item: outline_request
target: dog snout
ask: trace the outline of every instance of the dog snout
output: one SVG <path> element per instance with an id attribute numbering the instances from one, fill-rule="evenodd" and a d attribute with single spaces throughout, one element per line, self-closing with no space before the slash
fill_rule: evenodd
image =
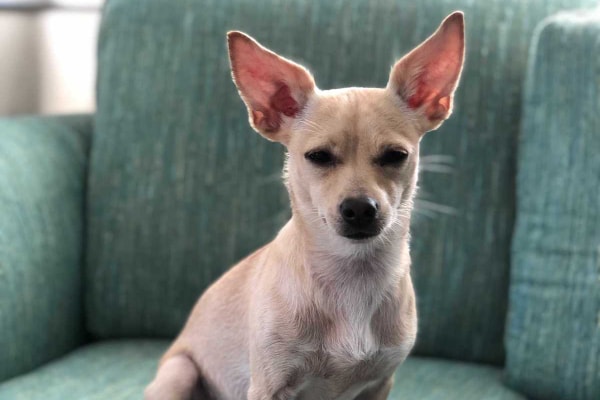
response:
<path id="1" fill-rule="evenodd" d="M 346 198 L 340 205 L 340 213 L 344 221 L 353 227 L 362 228 L 369 226 L 374 221 L 377 216 L 379 206 L 375 200 L 369 197 L 359 197 L 357 198 Z"/>
<path id="2" fill-rule="evenodd" d="M 366 197 L 353 197 L 344 199 L 339 206 L 339 212 L 345 224 L 344 236 L 351 238 L 355 238 L 360 239 L 376 235 L 379 231 L 378 221 L 379 205 L 374 198 Z"/>

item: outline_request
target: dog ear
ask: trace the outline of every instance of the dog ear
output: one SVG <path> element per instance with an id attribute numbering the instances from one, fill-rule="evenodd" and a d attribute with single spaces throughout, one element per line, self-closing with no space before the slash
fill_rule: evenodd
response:
<path id="1" fill-rule="evenodd" d="M 449 117 L 452 111 L 454 92 L 457 86 L 463 66 L 464 56 L 464 17 L 462 12 L 454 12 L 445 19 L 435 33 L 396 63 L 391 72 L 388 87 L 401 97 L 408 107 L 418 112 L 422 117 L 422 126 L 425 131 L 433 130 Z"/>
<path id="2" fill-rule="evenodd" d="M 298 117 L 305 106 L 310 95 L 315 89 L 314 79 L 305 68 L 270 51 L 242 32 L 232 31 L 227 33 L 229 53 L 232 75 L 240 94 L 248 109 L 250 124 L 258 132 L 269 140 L 285 143 L 288 141 L 290 120 Z"/>

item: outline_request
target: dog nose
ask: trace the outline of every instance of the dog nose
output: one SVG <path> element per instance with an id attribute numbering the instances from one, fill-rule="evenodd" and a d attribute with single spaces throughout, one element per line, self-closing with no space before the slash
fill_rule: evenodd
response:
<path id="1" fill-rule="evenodd" d="M 340 205 L 340 213 L 344 221 L 351 226 L 355 228 L 366 228 L 370 226 L 377 217 L 379 205 L 375 200 L 369 197 L 358 197 L 356 198 L 346 198 Z"/>

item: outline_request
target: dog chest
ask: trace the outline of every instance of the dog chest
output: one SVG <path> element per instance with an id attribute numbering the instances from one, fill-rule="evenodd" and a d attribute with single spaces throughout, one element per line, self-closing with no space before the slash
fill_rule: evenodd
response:
<path id="1" fill-rule="evenodd" d="M 298 400 L 309 399 L 334 399 L 338 400 L 353 399 L 369 386 L 389 376 L 407 355 L 409 346 L 402 345 L 387 347 L 378 346 L 379 340 L 368 330 L 359 334 L 344 335 L 342 340 L 324 336 L 323 341 L 317 341 L 308 346 L 304 347 L 304 367 L 295 380 L 298 390 Z"/>
<path id="2" fill-rule="evenodd" d="M 298 400 L 330 399 L 343 400 L 351 400 L 357 397 L 363 390 L 390 375 L 401 361 L 405 358 L 406 354 L 402 347 L 382 348 L 372 347 L 369 352 L 355 353 L 350 353 L 344 350 L 321 351 L 309 357 L 309 363 L 313 364 L 304 374 L 304 378 L 299 380 Z"/>

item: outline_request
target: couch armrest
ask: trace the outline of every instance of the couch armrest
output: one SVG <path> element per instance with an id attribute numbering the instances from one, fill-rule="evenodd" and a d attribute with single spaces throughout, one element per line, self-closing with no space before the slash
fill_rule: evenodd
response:
<path id="1" fill-rule="evenodd" d="M 600 8 L 592 10 L 562 12 L 547 19 L 538 25 L 532 44 L 525 87 L 518 157 L 517 188 L 517 216 L 513 241 L 509 309 L 505 341 L 507 353 L 505 378 L 510 385 L 529 398 L 543 399 L 600 400 L 600 56 Z"/>
<path id="2" fill-rule="evenodd" d="M 65 353 L 80 344 L 84 340 L 81 292 L 81 268 L 83 229 L 83 213 L 88 149 L 92 128 L 92 115 L 75 116 L 31 117 L 0 119 L 0 381 L 27 371 Z"/>

